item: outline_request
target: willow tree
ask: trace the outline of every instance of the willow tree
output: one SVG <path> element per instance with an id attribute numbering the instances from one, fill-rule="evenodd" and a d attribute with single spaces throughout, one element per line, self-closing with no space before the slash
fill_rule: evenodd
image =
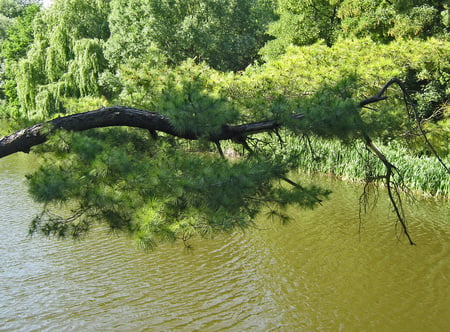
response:
<path id="1" fill-rule="evenodd" d="M 20 1 L 4 0 L 0 2 L 0 56 L 1 60 L 0 81 L 0 98 L 8 101 L 10 107 L 14 107 L 17 102 L 16 80 L 13 79 L 16 62 L 21 58 L 25 56 L 33 39 L 33 27 L 32 23 L 34 18 L 41 8 L 37 1 Z M 0 113 L 4 113 L 3 109 Z"/>
<path id="2" fill-rule="evenodd" d="M 68 97 L 81 97 L 89 95 L 94 96 L 99 94 L 98 77 L 106 65 L 103 54 L 102 42 L 109 34 L 107 19 L 109 11 L 109 1 L 88 1 L 70 0 L 68 1 L 56 1 L 52 7 L 39 12 L 33 22 L 33 38 L 27 54 L 17 59 L 10 70 L 9 79 L 16 83 L 17 103 L 18 110 L 15 115 L 24 119 L 42 119 L 57 113 L 64 113 L 63 98 Z"/>

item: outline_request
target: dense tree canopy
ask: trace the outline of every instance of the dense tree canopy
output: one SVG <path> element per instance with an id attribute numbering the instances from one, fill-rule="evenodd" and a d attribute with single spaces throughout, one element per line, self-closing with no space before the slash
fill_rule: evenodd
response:
<path id="1" fill-rule="evenodd" d="M 404 38 L 427 38 L 433 36 L 438 36 L 448 40 L 450 31 L 449 3 L 444 0 L 425 0 L 417 1 L 413 0 L 395 1 L 363 0 L 328 0 L 312 1 L 279 0 L 277 10 L 280 19 L 270 24 L 268 32 L 276 38 L 263 48 L 263 54 L 267 57 L 276 56 L 284 52 L 285 48 L 291 44 L 296 45 L 309 45 L 321 40 L 325 41 L 327 45 L 331 45 L 340 37 L 346 37 L 353 36 L 358 38 L 370 36 L 375 41 L 387 42 Z"/>
<path id="2" fill-rule="evenodd" d="M 34 4 L 6 0 L 1 2 L 2 13 L 19 9 L 5 19 L 2 47 L 2 88 L 0 115 L 13 128 L 32 126 L 0 140 L 0 157 L 16 151 L 33 151 L 42 158 L 40 168 L 28 177 L 31 195 L 44 205 L 43 212 L 32 222 L 31 231 L 60 236 L 82 236 L 95 222 L 104 223 L 113 230 L 130 233 L 143 247 L 151 247 L 161 240 L 188 239 L 193 236 L 209 236 L 217 232 L 249 227 L 260 212 L 286 222 L 288 205 L 313 208 L 329 196 L 327 188 L 305 187 L 291 179 L 291 172 L 316 165 L 322 171 L 352 170 L 347 176 L 373 183 L 383 181 L 396 216 L 411 244 L 400 202 L 400 188 L 405 185 L 431 193 L 448 195 L 450 184 L 448 169 L 450 145 L 450 54 L 448 7 L 445 1 L 372 1 L 208 0 L 204 1 L 160 0 L 56 0 L 51 7 L 43 9 Z M 343 157 L 346 149 L 354 151 L 367 149 L 372 154 L 355 153 L 353 157 Z M 64 215 L 54 213 L 62 205 L 67 206 Z"/>
<path id="3" fill-rule="evenodd" d="M 114 66 L 130 57 L 135 58 L 145 57 L 149 48 L 157 47 L 170 63 L 178 64 L 187 58 L 194 58 L 198 61 L 204 61 L 214 68 L 222 70 L 242 70 L 255 59 L 259 49 L 267 38 L 265 34 L 266 26 L 274 17 L 271 1 L 263 0 L 235 0 L 231 1 L 219 0 L 193 1 L 119 1 L 111 1 L 112 10 L 110 18 L 112 34 L 107 46 L 107 53 Z"/>

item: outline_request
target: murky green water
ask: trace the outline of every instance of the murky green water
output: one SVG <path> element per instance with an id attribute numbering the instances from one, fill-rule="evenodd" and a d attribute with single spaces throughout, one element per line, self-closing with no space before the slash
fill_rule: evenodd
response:
<path id="1" fill-rule="evenodd" d="M 359 234 L 358 207 L 359 187 L 330 180 L 321 180 L 334 190 L 333 199 L 315 211 L 295 211 L 296 221 L 281 228 L 276 224 L 262 222 L 258 231 L 194 243 L 195 250 L 189 254 L 180 246 L 166 245 L 151 253 L 140 252 L 128 239 L 113 237 L 97 230 L 87 239 L 81 242 L 48 240 L 40 238 L 27 239 L 27 225 L 39 208 L 27 196 L 23 180 L 26 171 L 33 167 L 27 156 L 13 156 L 0 160 L 0 331 L 270 331 L 450 331 L 450 208 L 448 202 L 422 201 L 411 209 L 411 232 L 418 245 L 413 247 L 396 238 L 393 216 L 382 202 L 366 219 Z"/>

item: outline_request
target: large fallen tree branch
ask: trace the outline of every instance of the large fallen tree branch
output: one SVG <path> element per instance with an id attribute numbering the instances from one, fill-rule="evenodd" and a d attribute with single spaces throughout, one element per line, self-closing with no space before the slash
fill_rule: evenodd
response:
<path id="1" fill-rule="evenodd" d="M 124 126 L 141 128 L 146 129 L 153 133 L 162 132 L 173 136 L 192 140 L 196 140 L 205 137 L 200 133 L 187 130 L 182 132 L 175 130 L 167 117 L 158 113 L 128 107 L 114 106 L 83 113 L 71 115 L 54 119 L 45 123 L 37 124 L 19 131 L 3 138 L 0 141 L 0 158 L 4 157 L 17 152 L 23 152 L 28 153 L 32 147 L 44 143 L 53 132 L 61 129 L 71 131 L 82 131 L 95 128 L 118 126 Z M 273 130 L 277 129 L 280 125 L 275 121 L 261 121 L 236 126 L 222 125 L 218 132 L 208 135 L 206 138 L 213 142 L 232 139 L 239 141 L 247 135 Z M 303 117 L 300 113 L 292 116 L 294 118 L 299 118 Z"/>

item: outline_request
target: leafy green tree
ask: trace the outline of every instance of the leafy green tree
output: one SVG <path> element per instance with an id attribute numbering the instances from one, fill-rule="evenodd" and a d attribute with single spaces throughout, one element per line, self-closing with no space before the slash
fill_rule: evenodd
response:
<path id="1" fill-rule="evenodd" d="M 356 37 L 358 38 L 369 37 L 376 41 L 387 42 L 398 39 L 407 38 L 418 38 L 423 39 L 433 36 L 441 38 L 448 38 L 450 31 L 449 6 L 446 0 L 422 0 L 418 1 L 408 0 L 395 1 L 361 0 L 323 0 L 319 1 L 303 0 L 298 1 L 292 0 L 279 0 L 277 10 L 279 19 L 269 25 L 268 33 L 274 37 L 261 51 L 262 55 L 267 59 L 273 58 L 283 53 L 288 45 L 300 46 L 312 44 L 322 39 L 329 47 L 339 38 Z"/>
<path id="2" fill-rule="evenodd" d="M 0 0 L 0 41 L 4 39 L 9 35 L 20 34 L 19 30 L 21 25 L 28 27 L 29 23 L 27 17 L 38 9 L 40 5 L 40 0 Z M 13 24 L 15 26 L 12 31 L 8 33 L 7 31 Z"/>
<path id="3" fill-rule="evenodd" d="M 150 23 L 153 19 L 150 5 L 151 1 L 135 0 L 130 1 L 118 0 L 113 0 L 110 5 L 111 7 L 111 12 L 109 16 L 110 36 L 105 45 L 105 54 L 112 68 L 115 68 L 122 64 L 126 64 L 128 60 L 140 59 L 146 61 L 153 57 L 158 57 L 158 51 L 152 36 L 152 29 Z"/>
<path id="4" fill-rule="evenodd" d="M 107 20 L 109 9 L 109 1 L 91 1 L 69 0 L 67 1 L 55 1 L 52 7 L 40 12 L 35 19 L 33 29 L 34 35 L 33 42 L 26 56 L 18 61 L 11 73 L 11 79 L 17 83 L 17 99 L 20 106 L 18 116 L 26 119 L 43 118 L 52 114 L 65 112 L 62 99 L 67 96 L 80 97 L 99 94 L 98 77 L 106 66 L 103 54 L 103 41 L 110 35 Z"/>
<path id="5" fill-rule="evenodd" d="M 448 35 L 449 31 L 448 16 L 449 6 L 447 1 L 441 0 L 421 0 L 417 1 L 407 0 L 398 1 L 344 0 L 339 8 L 338 14 L 342 21 L 342 28 L 344 32 L 355 35 L 359 37 L 366 36 L 371 36 L 374 40 L 387 41 L 395 39 L 416 37 L 425 38 L 438 35 Z"/>
<path id="6" fill-rule="evenodd" d="M 337 15 L 337 11 L 340 1 L 332 0 L 322 0 L 318 1 L 308 0 L 279 0 L 276 12 L 280 18 L 269 25 L 268 32 L 275 39 L 268 42 L 261 53 L 267 58 L 274 57 L 283 53 L 287 46 L 292 45 L 310 45 L 320 40 L 324 40 L 328 46 L 332 45 L 335 40 L 340 27 L 340 21 Z"/>
<path id="7" fill-rule="evenodd" d="M 6 32 L 8 28 L 12 25 L 12 20 L 2 14 L 0 14 L 0 41 L 2 41 L 2 44 L 7 34 Z"/>
<path id="8" fill-rule="evenodd" d="M 163 53 L 170 63 L 177 64 L 188 58 L 195 58 L 198 62 L 204 61 L 214 68 L 222 70 L 231 70 L 236 71 L 244 68 L 255 60 L 259 49 L 267 39 L 265 32 L 267 24 L 274 18 L 272 1 L 268 0 L 235 0 L 231 1 L 219 0 L 190 1 L 182 0 L 158 0 L 146 1 L 138 0 L 128 1 L 116 0 L 111 3 L 112 9 L 110 20 L 112 35 L 107 46 L 108 57 L 114 65 L 121 62 L 125 58 L 143 56 L 156 47 Z"/>
<path id="9" fill-rule="evenodd" d="M 0 13 L 6 17 L 11 18 L 13 18 L 19 15 L 22 9 L 24 4 L 25 4 L 24 1 L 10 0 L 1 0 L 0 3 Z"/>
<path id="10" fill-rule="evenodd" d="M 34 18 L 40 9 L 39 3 L 35 1 L 14 1 L 4 0 L 0 2 L 0 36 L 1 76 L 0 96 L 7 99 L 9 103 L 8 110 L 17 106 L 17 100 L 16 83 L 13 77 L 14 68 L 17 60 L 25 56 L 33 39 L 33 22 Z"/>
<path id="11" fill-rule="evenodd" d="M 15 19 L 13 23 L 6 32 L 7 39 L 1 44 L 1 54 L 4 59 L 16 61 L 25 56 L 33 39 L 33 21 L 36 15 L 40 10 L 40 6 L 33 4 L 25 7 Z"/>

